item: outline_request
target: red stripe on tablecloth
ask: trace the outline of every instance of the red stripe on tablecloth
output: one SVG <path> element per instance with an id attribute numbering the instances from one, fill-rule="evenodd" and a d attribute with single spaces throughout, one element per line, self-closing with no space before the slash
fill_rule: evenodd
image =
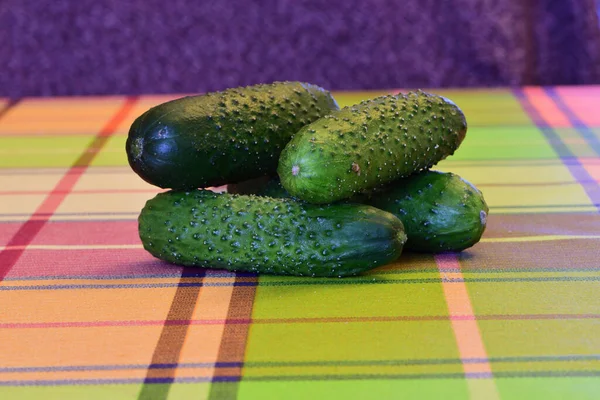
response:
<path id="1" fill-rule="evenodd" d="M 126 117 L 133 107 L 138 98 L 132 97 L 126 99 L 118 111 L 101 130 L 91 143 L 57 184 L 30 218 L 22 225 L 9 242 L 7 246 L 26 246 L 33 240 L 68 194 L 113 133 Z M 0 282 L 4 279 L 24 252 L 24 249 L 5 249 L 0 252 Z"/>

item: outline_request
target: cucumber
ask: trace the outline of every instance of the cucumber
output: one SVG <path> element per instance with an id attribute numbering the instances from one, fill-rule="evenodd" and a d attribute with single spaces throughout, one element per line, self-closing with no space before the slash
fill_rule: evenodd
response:
<path id="1" fill-rule="evenodd" d="M 274 198 L 291 198 L 300 201 L 302 200 L 292 197 L 282 185 L 280 180 L 277 176 L 269 178 L 265 176 L 257 179 L 246 181 L 236 184 L 231 184 L 227 185 L 227 193 L 263 196 Z M 370 194 L 357 194 L 348 199 L 342 201 L 346 203 L 364 203 Z"/>
<path id="2" fill-rule="evenodd" d="M 265 176 L 260 177 L 236 183 L 231 183 L 227 185 L 227 193 L 234 194 L 254 194 L 258 195 L 257 191 L 261 191 L 268 185 L 272 185 L 271 180 L 273 180 L 273 177 Z M 290 197 L 288 196 L 267 196 L 268 197 Z"/>
<path id="3" fill-rule="evenodd" d="M 275 198 L 293 198 L 283 187 L 278 177 L 269 177 L 265 176 L 263 177 L 234 184 L 227 184 L 227 192 L 232 194 L 253 195 Z"/>
<path id="4" fill-rule="evenodd" d="M 436 253 L 447 251 L 461 251 L 478 243 L 485 230 L 489 210 L 482 193 L 474 185 L 455 174 L 429 170 L 421 172 L 398 180 L 365 194 L 356 195 L 344 201 L 347 202 L 367 204 L 396 215 L 403 223 L 408 239 L 404 249 L 417 252 Z M 268 180 L 264 179 L 259 182 L 249 182 L 244 185 L 229 185 L 239 193 L 290 199 L 290 195 L 282 186 L 279 179 L 275 177 Z"/>
<path id="5" fill-rule="evenodd" d="M 367 204 L 392 213 L 402 220 L 408 239 L 405 248 L 417 252 L 436 253 L 450 251 L 461 251 L 472 246 L 478 242 L 485 231 L 489 210 L 481 191 L 469 182 L 455 174 L 436 171 L 425 171 L 395 182 L 382 192 L 373 194 L 367 202 Z"/>
<path id="6" fill-rule="evenodd" d="M 302 128 L 286 146 L 281 154 L 277 171 L 283 186 L 292 196 L 316 204 L 331 203 L 371 189 L 431 167 L 441 160 L 454 153 L 464 139 L 467 128 L 466 119 L 459 107 L 444 97 L 418 91 L 405 94 L 382 96 L 332 113 Z"/>
<path id="7" fill-rule="evenodd" d="M 297 82 L 277 82 L 272 84 L 230 89 L 220 92 L 182 98 L 161 104 L 147 111 L 136 119 L 130 129 L 126 144 L 126 150 L 130 166 L 142 179 L 161 188 L 192 189 L 234 183 L 261 176 L 275 174 L 280 153 L 284 147 L 299 129 L 339 107 L 329 92 L 315 85 Z"/>
<path id="8" fill-rule="evenodd" d="M 284 199 L 217 193 L 205 190 L 183 191 L 170 191 L 159 194 L 148 201 L 139 216 L 139 234 L 145 249 L 159 259 L 179 265 L 285 275 L 339 277 L 354 275 L 391 262 L 399 257 L 406 239 L 402 222 L 392 214 L 367 205 L 355 204 L 343 204 L 320 206 Z"/>

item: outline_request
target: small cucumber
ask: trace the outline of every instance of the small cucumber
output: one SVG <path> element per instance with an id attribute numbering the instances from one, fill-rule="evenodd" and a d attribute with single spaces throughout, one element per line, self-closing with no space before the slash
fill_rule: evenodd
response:
<path id="1" fill-rule="evenodd" d="M 401 221 L 390 213 L 363 204 L 343 204 L 319 206 L 293 200 L 217 193 L 205 190 L 196 190 L 185 192 L 171 191 L 159 194 L 147 202 L 139 217 L 139 234 L 145 249 L 157 258 L 180 265 L 284 275 L 341 277 L 355 274 L 392 262 L 400 256 L 406 237 Z"/>
<path id="2" fill-rule="evenodd" d="M 456 174 L 433 171 L 424 171 L 405 178 L 402 178 L 369 193 L 356 195 L 347 200 L 348 202 L 368 204 L 396 215 L 403 223 L 408 239 L 404 249 L 420 252 L 435 253 L 446 251 L 461 251 L 472 246 L 479 241 L 485 229 L 489 210 L 482 194 L 476 187 Z M 239 186 L 229 185 L 239 193 L 290 199 L 290 194 L 284 189 L 277 177 Z"/>
<path id="3" fill-rule="evenodd" d="M 489 210 L 482 194 L 476 187 L 456 174 L 436 171 L 427 171 L 393 182 L 386 190 L 372 195 L 367 204 L 392 213 L 402 219 L 408 239 L 406 249 L 419 252 L 436 253 L 447 251 L 461 251 L 472 246 L 478 242 L 485 230 Z"/>
<path id="4" fill-rule="evenodd" d="M 341 200 L 431 167 L 444 158 L 454 153 L 465 137 L 467 126 L 464 114 L 454 103 L 443 97 L 419 91 L 405 94 L 383 96 L 334 112 L 302 128 L 286 146 L 280 157 L 278 171 L 283 187 L 293 196 L 311 203 L 323 204 Z"/>
<path id="5" fill-rule="evenodd" d="M 272 84 L 230 89 L 220 92 L 182 98 L 161 104 L 152 108 L 137 118 L 131 126 L 126 144 L 126 150 L 130 166 L 144 180 L 161 188 L 192 189 L 233 183 L 265 175 L 275 175 L 280 152 L 299 129 L 339 107 L 329 92 L 315 85 L 297 82 L 278 82 Z"/>

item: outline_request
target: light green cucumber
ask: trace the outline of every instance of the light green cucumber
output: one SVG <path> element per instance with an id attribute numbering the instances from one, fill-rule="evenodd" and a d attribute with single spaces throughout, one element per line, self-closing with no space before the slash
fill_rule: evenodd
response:
<path id="1" fill-rule="evenodd" d="M 430 167 L 454 152 L 464 139 L 467 128 L 465 116 L 456 104 L 441 96 L 418 91 L 405 94 L 382 96 L 332 113 L 302 128 L 286 146 L 281 154 L 277 171 L 283 186 L 292 196 L 316 204 L 331 203 L 380 186 Z"/>

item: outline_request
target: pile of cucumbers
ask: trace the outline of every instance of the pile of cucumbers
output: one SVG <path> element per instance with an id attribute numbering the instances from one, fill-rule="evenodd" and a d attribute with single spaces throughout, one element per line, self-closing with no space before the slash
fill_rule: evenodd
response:
<path id="1" fill-rule="evenodd" d="M 126 149 L 130 166 L 146 182 L 168 190 L 147 201 L 138 219 L 140 237 L 145 249 L 157 258 L 179 265 L 285 275 L 340 277 L 354 275 L 392 262 L 400 256 L 404 248 L 414 251 L 433 253 L 464 250 L 478 242 L 485 229 L 488 209 L 481 192 L 473 185 L 456 175 L 429 170 L 439 161 L 454 153 L 464 139 L 467 129 L 466 117 L 456 104 L 444 97 L 419 91 L 379 97 L 340 109 L 331 93 L 315 85 L 298 82 L 275 82 L 178 99 L 153 107 L 135 120 L 129 132 Z M 218 193 L 206 188 L 228 185 L 227 193 Z"/>

